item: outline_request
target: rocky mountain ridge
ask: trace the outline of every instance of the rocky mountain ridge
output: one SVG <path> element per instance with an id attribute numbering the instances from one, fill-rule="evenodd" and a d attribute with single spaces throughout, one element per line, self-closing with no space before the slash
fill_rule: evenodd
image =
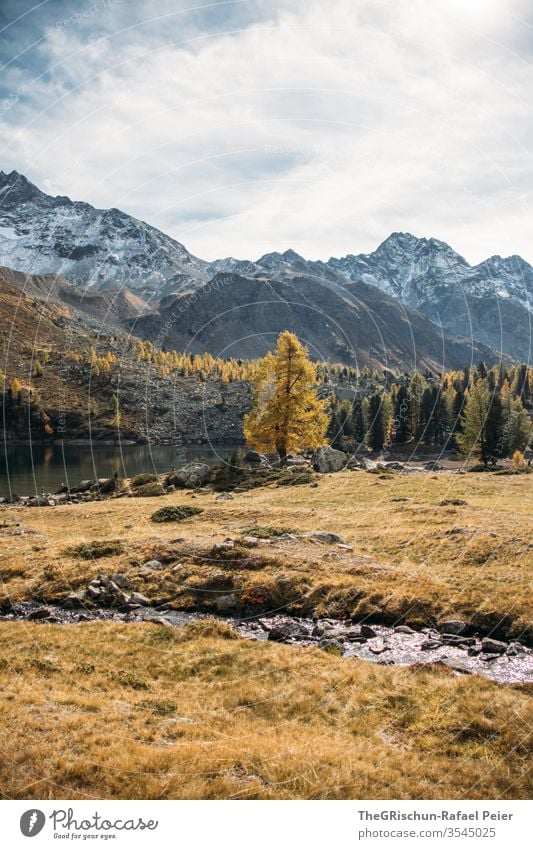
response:
<path id="1" fill-rule="evenodd" d="M 149 327 L 149 338 L 173 335 L 185 347 L 213 341 L 218 355 L 224 346 L 243 337 L 260 339 L 278 326 L 277 315 L 269 331 L 265 323 L 269 308 L 251 327 L 243 323 L 248 302 L 257 302 L 257 281 L 279 290 L 284 285 L 283 302 L 292 308 L 283 310 L 288 327 L 313 340 L 316 349 L 330 356 L 347 342 L 333 343 L 334 332 L 325 323 L 323 338 L 315 339 L 311 308 L 306 311 L 307 320 L 291 322 L 309 300 L 325 314 L 334 300 L 344 302 L 347 311 L 340 323 L 348 343 L 363 360 L 369 352 L 368 344 L 354 337 L 357 321 L 350 330 L 354 302 L 371 303 L 378 326 L 387 325 L 372 340 L 373 349 L 384 347 L 378 336 L 388 340 L 385 360 L 402 365 L 404 323 L 410 324 L 413 350 L 420 352 L 403 361 L 404 367 L 413 367 L 416 360 L 443 364 L 446 356 L 434 354 L 447 333 L 476 341 L 463 351 L 466 363 L 489 348 L 526 362 L 530 361 L 533 293 L 533 267 L 519 256 L 503 258 L 496 255 L 473 267 L 447 244 L 434 238 L 419 238 L 407 233 L 392 233 L 374 252 L 310 262 L 291 249 L 266 254 L 255 261 L 228 258 L 207 262 L 193 256 L 182 244 L 149 225 L 117 209 L 99 210 L 86 203 L 48 196 L 15 170 L 8 174 L 0 172 L 0 264 L 30 275 L 57 274 L 83 290 L 83 299 L 95 318 L 103 314 L 104 306 L 97 303 L 95 293 L 103 293 L 116 304 L 118 289 L 125 307 L 107 309 L 106 315 L 136 323 L 138 333 Z M 430 346 L 416 338 L 422 326 L 412 310 L 422 313 L 434 323 Z M 191 303 L 202 303 L 201 313 L 211 326 L 198 335 L 198 314 L 190 327 L 185 320 L 192 316 Z M 170 303 L 174 309 L 171 332 L 157 328 L 158 318 L 168 313 Z M 222 287 L 229 303 L 224 304 L 217 289 L 221 280 L 233 281 L 230 288 Z M 264 349 L 261 341 L 252 351 L 246 342 L 247 355 L 257 356 Z M 229 318 L 224 341 L 220 315 L 225 311 Z M 62 294 L 76 301 L 75 291 L 62 288 Z M 221 330 L 215 334 L 212 322 L 216 318 Z"/>

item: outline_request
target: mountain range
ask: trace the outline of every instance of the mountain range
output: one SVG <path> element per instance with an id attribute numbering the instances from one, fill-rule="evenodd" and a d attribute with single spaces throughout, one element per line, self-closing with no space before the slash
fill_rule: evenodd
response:
<path id="1" fill-rule="evenodd" d="M 159 345 L 219 355 L 253 357 L 265 353 L 279 331 L 289 327 L 305 341 L 314 357 L 355 364 L 409 369 L 461 367 L 479 359 L 496 360 L 501 354 L 528 362 L 531 358 L 531 316 L 533 300 L 533 267 L 520 257 L 491 257 L 474 267 L 444 242 L 394 232 L 373 253 L 331 258 L 326 262 L 307 260 L 292 250 L 269 253 L 254 261 L 228 258 L 207 262 L 192 255 L 183 245 L 157 229 L 117 209 L 99 210 L 88 204 L 46 194 L 17 172 L 0 173 L 0 264 L 17 271 L 16 284 L 38 297 L 61 301 L 80 318 L 124 328 Z"/>

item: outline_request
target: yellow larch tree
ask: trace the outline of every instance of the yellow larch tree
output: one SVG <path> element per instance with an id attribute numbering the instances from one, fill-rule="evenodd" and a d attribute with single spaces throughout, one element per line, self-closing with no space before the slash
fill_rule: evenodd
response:
<path id="1" fill-rule="evenodd" d="M 275 354 L 268 353 L 260 362 L 254 381 L 254 393 L 252 410 L 244 417 L 244 430 L 247 444 L 258 451 L 277 451 L 283 464 L 289 452 L 317 448 L 326 443 L 326 435 L 329 419 L 326 409 L 328 401 L 319 399 L 316 392 L 316 369 L 309 359 L 307 350 L 293 333 L 285 331 L 279 335 Z"/>

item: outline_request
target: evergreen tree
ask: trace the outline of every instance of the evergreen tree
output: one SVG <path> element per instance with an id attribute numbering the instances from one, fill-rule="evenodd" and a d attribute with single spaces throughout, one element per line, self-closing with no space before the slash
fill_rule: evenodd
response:
<path id="1" fill-rule="evenodd" d="M 376 393 L 370 398 L 369 415 L 369 430 L 368 441 L 371 448 L 376 451 L 382 450 L 388 439 L 391 422 L 391 404 L 389 395 Z"/>
<path id="2" fill-rule="evenodd" d="M 461 433 L 456 435 L 456 440 L 461 451 L 465 455 L 476 454 L 486 466 L 491 456 L 489 445 L 487 441 L 486 422 L 490 404 L 490 395 L 484 382 L 480 380 L 476 383 L 471 385 L 467 392 L 463 414 L 461 420 Z"/>
<path id="3" fill-rule="evenodd" d="M 411 436 L 410 429 L 411 413 L 409 392 L 406 386 L 402 384 L 397 391 L 394 403 L 394 441 L 398 444 L 404 444 L 408 442 Z"/>
<path id="4" fill-rule="evenodd" d="M 359 443 L 365 443 L 367 439 L 369 420 L 369 401 L 367 397 L 364 397 L 358 404 L 354 417 L 354 438 Z"/>

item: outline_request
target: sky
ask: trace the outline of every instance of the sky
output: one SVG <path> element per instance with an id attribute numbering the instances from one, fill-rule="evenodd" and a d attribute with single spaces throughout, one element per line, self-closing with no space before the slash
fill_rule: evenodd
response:
<path id="1" fill-rule="evenodd" d="M 48 193 L 66 195 L 102 208 L 117 207 L 146 221 L 184 243 L 193 254 L 208 260 L 229 256 L 254 260 L 266 252 L 291 248 L 311 260 L 372 251 L 394 230 L 442 239 L 473 263 L 495 254 L 519 254 L 533 263 L 533 122 L 530 115 L 533 86 L 533 3 L 529 0 L 231 0 L 203 4 L 197 0 L 0 0 L 0 170 L 18 170 Z"/>

